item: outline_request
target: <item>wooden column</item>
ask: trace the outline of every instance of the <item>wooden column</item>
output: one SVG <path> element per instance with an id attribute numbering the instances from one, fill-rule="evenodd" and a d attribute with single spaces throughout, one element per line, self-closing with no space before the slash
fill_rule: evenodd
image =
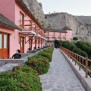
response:
<path id="1" fill-rule="evenodd" d="M 42 47 L 42 38 L 41 40 L 41 49 Z"/>
<path id="2" fill-rule="evenodd" d="M 37 43 L 37 42 L 35 37 L 35 48 Z"/>
<path id="3" fill-rule="evenodd" d="M 40 47 L 40 38 L 38 38 L 38 47 Z"/>
<path id="4" fill-rule="evenodd" d="M 31 43 L 30 46 L 31 51 L 32 49 L 33 39 L 30 39 Z"/>

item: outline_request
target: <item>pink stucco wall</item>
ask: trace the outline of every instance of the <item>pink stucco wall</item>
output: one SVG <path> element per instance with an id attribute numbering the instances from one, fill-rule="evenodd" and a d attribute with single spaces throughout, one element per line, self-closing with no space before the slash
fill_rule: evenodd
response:
<path id="1" fill-rule="evenodd" d="M 14 22 L 15 20 L 15 0 L 0 0 L 0 13 L 4 15 L 6 17 Z"/>
<path id="2" fill-rule="evenodd" d="M 16 38 L 15 34 L 14 36 L 15 30 L 12 30 L 4 28 L 0 28 L 0 32 L 8 33 L 10 37 L 10 38 L 9 42 L 10 40 L 9 45 L 10 45 L 9 50 L 9 56 L 12 57 L 12 55 L 16 52 L 16 48 L 18 44 L 16 44 L 16 40 L 17 42 Z"/>
<path id="3" fill-rule="evenodd" d="M 49 32 L 49 36 L 48 37 L 48 32 L 45 33 L 46 37 L 49 38 L 49 41 L 58 40 L 66 40 L 71 41 L 72 37 L 72 31 L 71 30 L 67 30 L 67 33 L 54 32 Z"/>
<path id="4" fill-rule="evenodd" d="M 24 18 L 25 20 L 29 20 L 30 19 L 25 13 L 21 8 L 20 10 L 20 8 L 16 3 L 15 5 L 15 23 L 18 27 L 20 24 L 20 12 L 21 12 L 24 14 Z M 24 44 L 24 52 L 26 53 L 29 47 L 29 42 L 25 43 Z M 17 29 L 15 34 L 17 37 L 16 36 L 17 40 L 16 38 L 17 41 L 16 42 L 19 41 L 19 33 L 17 33 Z M 20 49 L 20 45 L 19 45 L 16 47 Z M 28 40 L 28 37 L 26 37 L 26 40 Z M 26 36 L 24 35 L 23 35 L 24 37 Z M 25 17 L 25 15 L 26 15 L 26 16 Z M 18 43 L 19 43 L 20 42 L 18 42 Z"/>
<path id="5" fill-rule="evenodd" d="M 20 25 L 20 20 L 19 22 L 20 18 L 20 13 L 21 11 L 24 15 L 24 19 L 27 20 L 32 20 L 26 13 L 23 9 L 22 9 L 16 4 L 15 0 L 0 0 L 0 13 L 4 15 L 6 17 L 12 21 L 18 26 Z M 0 32 L 2 32 L 9 33 L 10 37 L 10 45 L 9 43 L 10 47 L 9 52 L 10 50 L 9 54 L 10 52 L 9 56 L 10 54 L 10 59 L 15 52 L 16 54 L 16 50 L 19 49 L 20 49 L 19 38 L 21 34 L 19 34 L 19 30 L 16 30 L 16 29 L 12 31 L 7 29 L 2 28 L 1 30 L 0 28 Z M 26 53 L 29 47 L 29 42 L 25 43 L 24 41 L 24 52 Z M 32 47 L 32 51 L 33 50 L 35 46 L 35 42 L 34 41 L 35 41 L 35 37 L 34 36 Z M 26 40 L 26 41 L 30 39 L 29 38 L 27 35 Z M 25 30 L 27 29 L 25 28 L 29 29 L 29 27 L 25 27 L 24 31 Z M 45 43 L 43 42 L 42 46 L 44 46 Z M 24 33 L 23 35 L 22 33 L 23 37 L 25 37 Z M 37 44 L 37 49 L 38 47 L 38 42 Z M 41 49 L 41 44 L 39 46 Z M 28 23 L 27 21 L 26 24 Z"/>
<path id="6" fill-rule="evenodd" d="M 16 3 L 15 8 L 15 24 L 19 26 L 20 22 L 19 23 L 20 17 L 20 13 L 21 11 L 24 15 L 24 19 L 27 20 L 33 20 L 22 10 L 24 9 L 20 9 L 20 8 Z M 29 42 L 24 45 L 25 46 L 24 51 L 27 52 L 27 50 L 29 47 Z M 35 39 L 36 37 L 33 38 L 32 51 L 34 49 L 35 45 Z M 29 27 L 31 26 L 28 26 L 24 28 L 26 29 L 24 30 L 29 29 L 30 31 Z M 25 24 L 29 24 L 29 22 L 24 22 Z M 41 31 L 41 30 L 37 30 L 37 32 Z M 38 48 L 38 42 L 36 46 Z M 27 39 L 28 41 L 28 37 L 26 37 Z M 40 48 L 41 46 L 42 45 L 39 46 Z M 33 26 L 32 25 L 32 27 L 33 27 Z M 34 31 L 35 31 L 35 30 L 34 29 Z M 43 31 L 44 30 L 42 30 L 42 31 Z M 43 45 L 44 47 L 44 44 Z"/>
<path id="7" fill-rule="evenodd" d="M 13 54 L 15 54 L 17 49 L 21 49 L 18 47 L 20 46 L 19 43 L 19 35 L 18 37 L 19 33 L 18 35 L 18 30 L 15 30 L 10 36 L 10 56 L 11 58 Z"/>

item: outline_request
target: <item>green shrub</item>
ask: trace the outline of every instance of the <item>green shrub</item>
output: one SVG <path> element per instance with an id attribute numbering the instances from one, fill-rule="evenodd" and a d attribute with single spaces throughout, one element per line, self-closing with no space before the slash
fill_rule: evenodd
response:
<path id="1" fill-rule="evenodd" d="M 53 53 L 54 47 L 47 47 L 49 48 L 42 50 L 44 51 Z"/>
<path id="2" fill-rule="evenodd" d="M 30 67 L 25 66 L 21 68 L 17 67 L 19 68 L 16 67 L 16 70 L 13 72 L 5 72 L 0 74 L 0 91 L 42 91 L 40 80 L 37 74 L 37 72 L 32 69 L 28 68 Z"/>
<path id="3" fill-rule="evenodd" d="M 49 61 L 50 57 L 46 54 L 50 54 L 51 58 L 52 57 L 52 53 L 54 48 L 52 47 L 50 47 L 40 53 L 30 58 L 28 58 L 28 60 L 25 64 L 24 66 L 20 67 L 18 66 L 13 68 L 12 72 L 6 72 L 0 73 L 0 91 L 42 91 L 42 89 L 40 81 L 39 74 L 43 74 L 47 72 L 48 72 L 49 66 Z M 43 54 L 44 52 L 45 56 L 41 54 Z"/>
<path id="4" fill-rule="evenodd" d="M 54 48 L 52 47 L 51 47 L 47 48 L 48 49 L 41 51 L 43 52 L 41 52 L 37 54 L 47 58 L 49 61 L 50 63 L 52 60 L 52 55 Z"/>
<path id="5" fill-rule="evenodd" d="M 35 70 L 40 74 L 42 75 L 43 74 L 47 73 L 49 68 L 49 64 L 48 59 L 42 56 L 38 56 L 40 55 L 28 58 L 28 62 L 27 60 L 26 65 L 28 65 L 28 66 L 33 68 Z"/>
<path id="6" fill-rule="evenodd" d="M 80 49 L 80 45 L 81 46 L 80 44 L 78 48 L 76 45 L 76 44 L 68 42 L 69 41 L 64 41 L 63 43 L 62 41 L 62 46 L 78 54 L 85 57 L 88 57 L 88 55 L 85 51 Z"/>
<path id="7" fill-rule="evenodd" d="M 84 57 L 88 57 L 88 54 L 80 49 L 76 47 L 76 48 L 73 49 L 73 53 L 74 52 Z"/>
<path id="8" fill-rule="evenodd" d="M 43 52 L 38 54 L 38 57 L 40 55 L 47 58 L 50 63 L 52 59 L 52 53 L 50 52 L 43 51 Z"/>
<path id="9" fill-rule="evenodd" d="M 91 55 L 91 44 L 87 42 L 81 41 L 77 41 L 79 42 L 75 43 L 76 46 L 88 54 L 89 59 Z"/>
<path id="10" fill-rule="evenodd" d="M 32 57 L 29 57 L 27 62 L 25 64 L 29 66 L 30 67 L 31 67 L 35 70 L 40 74 L 44 74 L 47 73 L 50 65 L 49 63 L 52 59 L 52 53 L 54 48 L 52 47 L 48 47 L 50 48 L 44 49 L 44 50 L 40 52 L 36 55 Z"/>
<path id="11" fill-rule="evenodd" d="M 73 40 L 78 40 L 78 38 L 77 37 L 73 37 Z"/>
<path id="12" fill-rule="evenodd" d="M 59 40 L 55 40 L 54 42 L 55 48 L 59 48 L 60 46 L 60 41 Z"/>

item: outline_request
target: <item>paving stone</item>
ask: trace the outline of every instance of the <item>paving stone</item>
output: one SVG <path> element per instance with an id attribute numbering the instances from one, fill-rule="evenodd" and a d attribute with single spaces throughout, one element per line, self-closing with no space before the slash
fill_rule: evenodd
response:
<path id="1" fill-rule="evenodd" d="M 54 89 L 51 91 L 65 91 L 62 89 Z"/>
<path id="2" fill-rule="evenodd" d="M 60 51 L 59 49 L 54 49 L 52 60 L 52 62 L 50 64 L 50 68 L 47 74 L 43 75 L 40 76 L 40 77 L 42 84 L 42 91 L 85 91 L 85 90 L 80 82 L 72 70 L 66 59 L 65 59 L 63 55 Z"/>
<path id="3" fill-rule="evenodd" d="M 43 85 L 43 89 L 50 89 L 52 86 L 53 85 Z"/>

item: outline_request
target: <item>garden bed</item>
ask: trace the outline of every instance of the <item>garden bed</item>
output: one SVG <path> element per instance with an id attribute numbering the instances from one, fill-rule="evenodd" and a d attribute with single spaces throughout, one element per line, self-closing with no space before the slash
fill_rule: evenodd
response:
<path id="1" fill-rule="evenodd" d="M 48 47 L 50 48 L 45 49 L 34 56 L 33 57 L 29 57 L 25 64 L 21 67 L 20 66 L 14 67 L 12 71 L 8 72 L 4 72 L 0 73 L 0 91 L 42 91 L 42 88 L 39 76 L 39 74 L 43 74 L 47 73 L 50 65 L 49 64 L 50 60 L 51 62 L 52 57 L 53 47 Z M 50 54 L 49 58 L 48 56 L 47 53 L 48 54 Z M 44 55 L 41 54 L 45 53 L 44 54 Z"/>

